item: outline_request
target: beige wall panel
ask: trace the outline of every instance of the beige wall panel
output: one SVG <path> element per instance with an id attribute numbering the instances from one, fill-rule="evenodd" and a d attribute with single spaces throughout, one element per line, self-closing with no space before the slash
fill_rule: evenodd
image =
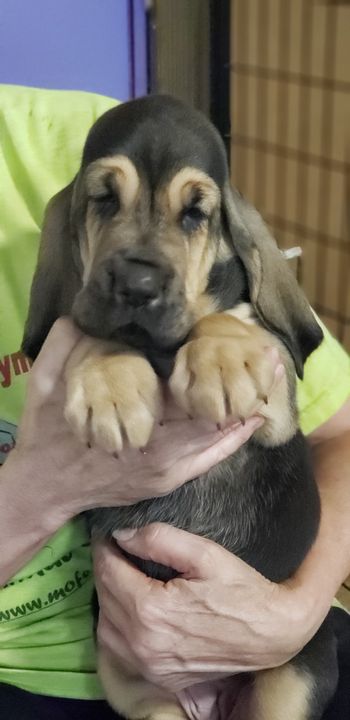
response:
<path id="1" fill-rule="evenodd" d="M 291 0 L 287 0 L 287 3 L 290 7 L 290 36 L 293 40 L 290 44 L 290 57 L 288 70 L 294 73 L 298 73 L 302 72 L 301 54 L 302 44 L 302 35 L 300 31 L 302 24 L 302 17 L 304 10 L 305 0 L 295 0 L 292 7 L 290 1 Z"/>
<path id="2" fill-rule="evenodd" d="M 325 286 L 325 298 L 327 298 L 327 307 L 336 314 L 338 310 L 338 293 L 339 271 L 341 264 L 345 260 L 344 253 L 337 248 L 327 247 L 321 248 L 321 252 L 324 253 L 324 263 L 326 270 L 324 279 L 325 281 L 324 288 Z"/>
<path id="3" fill-rule="evenodd" d="M 318 229 L 319 223 L 319 201 L 320 177 L 319 168 L 316 166 L 311 166 L 306 163 L 301 163 L 299 167 L 298 189 L 299 195 L 299 202 L 296 214 L 296 220 L 307 228 Z"/>
<path id="4" fill-rule="evenodd" d="M 314 306 L 316 302 L 316 275 L 314 271 L 316 265 L 317 243 L 310 241 L 312 242 L 303 243 L 302 270 L 302 274 L 303 286 L 310 303 Z"/>
<path id="5" fill-rule="evenodd" d="M 328 221 L 324 231 L 330 235 L 330 242 L 338 238 L 343 240 L 345 236 L 344 227 L 346 200 L 344 177 L 342 173 L 333 171 L 330 175 L 330 196 L 329 201 L 331 210 L 328 215 Z M 348 259 L 350 265 L 350 254 Z"/>
<path id="6" fill-rule="evenodd" d="M 329 16 L 329 10 L 328 4 L 312 2 L 310 3 L 313 15 L 312 29 L 310 39 L 310 49 L 311 61 L 310 74 L 321 79 L 325 77 L 325 45 L 327 38 L 327 27 Z M 330 10 L 333 13 L 332 7 Z"/>
<path id="7" fill-rule="evenodd" d="M 338 13 L 337 37 L 336 52 L 336 75 L 337 81 L 345 83 L 349 87 L 350 83 L 349 72 L 349 38 L 350 16 L 350 5 L 345 3 L 338 7 L 337 13 Z"/>
<path id="8" fill-rule="evenodd" d="M 350 156 L 349 151 L 346 155 L 346 143 L 349 150 L 350 134 L 350 82 L 348 93 L 338 91 L 333 93 L 333 125 L 332 148 L 332 158 L 341 163 L 348 162 L 348 173 L 350 170 Z M 349 49 L 348 72 L 350 79 L 350 34 L 349 37 Z"/>

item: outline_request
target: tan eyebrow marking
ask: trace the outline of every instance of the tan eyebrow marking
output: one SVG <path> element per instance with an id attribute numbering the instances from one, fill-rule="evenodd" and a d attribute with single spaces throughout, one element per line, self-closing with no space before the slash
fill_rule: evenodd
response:
<path id="1" fill-rule="evenodd" d="M 106 187 L 105 183 L 106 175 L 106 171 L 112 174 L 115 180 L 122 205 L 127 208 L 131 207 L 135 200 L 140 186 L 140 179 L 134 164 L 125 156 L 119 154 L 114 156 L 101 158 L 93 162 L 88 168 L 86 182 L 88 194 L 95 195 L 102 194 Z"/>
<path id="2" fill-rule="evenodd" d="M 197 189 L 202 196 L 197 205 L 205 212 L 210 213 L 218 202 L 220 196 L 219 189 L 215 182 L 205 173 L 195 168 L 189 167 L 181 169 L 171 180 L 168 186 L 167 191 L 168 200 L 170 209 L 174 215 L 178 214 L 191 200 L 191 193 Z"/>

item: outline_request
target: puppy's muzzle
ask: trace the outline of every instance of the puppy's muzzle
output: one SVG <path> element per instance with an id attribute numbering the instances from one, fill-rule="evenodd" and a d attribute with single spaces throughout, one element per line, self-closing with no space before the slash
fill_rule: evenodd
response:
<path id="1" fill-rule="evenodd" d="M 113 257 L 108 260 L 104 269 L 104 273 L 106 274 L 107 290 L 117 303 L 121 301 L 125 305 L 132 308 L 150 307 L 149 308 L 158 306 L 161 302 L 171 277 L 170 271 L 152 262 L 140 260 L 137 258 L 127 258 Z"/>
<path id="2" fill-rule="evenodd" d="M 107 339 L 121 338 L 127 343 L 150 353 L 152 348 L 171 350 L 179 344 L 187 335 L 192 323 L 192 318 L 187 310 L 182 278 L 158 252 L 158 257 L 142 251 L 118 251 L 104 258 L 95 268 L 88 281 L 76 296 L 72 311 L 75 322 L 86 334 Z"/>

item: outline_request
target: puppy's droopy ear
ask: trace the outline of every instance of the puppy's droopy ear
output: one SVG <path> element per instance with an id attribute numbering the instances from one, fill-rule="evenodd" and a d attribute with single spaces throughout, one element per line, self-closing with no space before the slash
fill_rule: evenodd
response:
<path id="1" fill-rule="evenodd" d="M 244 265 L 247 273 L 251 301 L 257 315 L 263 325 L 281 339 L 288 349 L 293 359 L 298 377 L 303 378 L 303 367 L 307 358 L 322 341 L 323 334 L 301 289 L 258 212 L 226 183 L 223 193 L 223 208 L 224 218 L 234 249 Z"/>
<path id="2" fill-rule="evenodd" d="M 29 311 L 25 327 L 22 345 L 23 352 L 32 359 L 36 357 L 52 325 L 59 316 L 69 314 L 73 300 L 79 286 L 79 276 L 73 256 L 73 242 L 70 218 L 74 181 L 51 199 L 46 209 L 37 264 L 31 290 Z"/>

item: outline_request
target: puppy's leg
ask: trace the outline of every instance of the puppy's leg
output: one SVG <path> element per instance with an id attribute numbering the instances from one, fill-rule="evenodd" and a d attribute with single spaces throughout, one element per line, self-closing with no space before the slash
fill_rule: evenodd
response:
<path id="1" fill-rule="evenodd" d="M 251 698 L 249 711 L 246 716 L 247 720 L 311 720 L 314 716 L 310 714 L 312 704 L 313 680 L 306 672 L 300 672 L 289 663 L 282 667 L 261 672 L 256 674 Z"/>
<path id="2" fill-rule="evenodd" d="M 175 696 L 150 683 L 139 675 L 133 673 L 115 662 L 107 652 L 100 650 L 98 660 L 99 675 L 106 693 L 106 697 L 111 707 L 130 720 L 187 720 L 187 716 L 178 702 Z"/>
<path id="3" fill-rule="evenodd" d="M 243 715 L 246 720 L 320 720 L 336 689 L 338 678 L 338 670 L 335 639 L 330 628 L 327 619 L 316 635 L 294 659 L 285 665 L 278 668 L 256 673 L 250 701 L 249 713 Z"/>
<path id="4" fill-rule="evenodd" d="M 83 442 L 99 445 L 108 452 L 120 452 L 126 437 L 132 447 L 140 448 L 146 445 L 150 437 L 155 421 L 159 415 L 161 406 L 161 390 L 159 381 L 148 361 L 139 353 L 119 344 L 88 338 L 84 338 L 79 344 L 69 360 L 66 370 L 67 396 L 65 416 L 72 428 Z"/>

